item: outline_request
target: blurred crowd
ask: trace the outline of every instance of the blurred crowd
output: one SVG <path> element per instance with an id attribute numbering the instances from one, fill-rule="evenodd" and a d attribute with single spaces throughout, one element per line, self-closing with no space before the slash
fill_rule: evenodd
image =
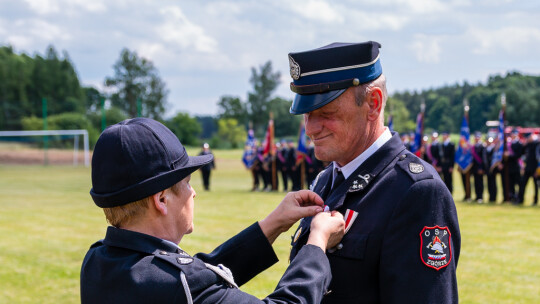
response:
<path id="1" fill-rule="evenodd" d="M 489 134 L 475 133 L 471 141 L 466 143 L 470 149 L 472 160 L 469 166 L 462 168 L 456 164 L 456 144 L 451 141 L 448 133 L 444 132 L 440 136 L 436 131 L 429 136 L 423 136 L 421 148 L 417 151 L 417 155 L 433 166 L 440 174 L 448 189 L 453 193 L 453 170 L 459 170 L 464 191 L 463 201 L 483 203 L 485 198 L 484 194 L 487 189 L 487 200 L 494 203 L 499 199 L 506 202 L 511 202 L 515 204 L 524 204 L 526 189 L 530 179 L 533 179 L 534 193 L 532 200 L 532 205 L 536 205 L 538 201 L 538 187 L 540 187 L 540 147 L 538 134 L 530 133 L 521 134 L 515 128 L 506 138 L 502 160 L 497 162 L 494 158 L 499 147 L 499 139 L 496 134 Z M 401 139 L 408 150 L 414 141 L 414 134 L 402 134 Z"/>

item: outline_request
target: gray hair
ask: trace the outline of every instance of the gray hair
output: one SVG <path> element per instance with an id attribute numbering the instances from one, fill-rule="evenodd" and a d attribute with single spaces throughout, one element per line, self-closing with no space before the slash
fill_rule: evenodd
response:
<path id="1" fill-rule="evenodd" d="M 355 98 L 357 105 L 361 105 L 363 101 L 370 92 L 372 88 L 377 87 L 381 89 L 383 96 L 382 95 L 383 101 L 383 110 L 384 108 L 388 97 L 386 85 L 386 77 L 382 73 L 378 78 L 370 82 L 359 85 L 356 89 Z"/>

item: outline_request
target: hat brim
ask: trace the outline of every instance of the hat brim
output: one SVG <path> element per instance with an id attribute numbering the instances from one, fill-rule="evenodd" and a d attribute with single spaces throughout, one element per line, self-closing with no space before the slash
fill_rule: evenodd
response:
<path id="1" fill-rule="evenodd" d="M 137 201 L 157 193 L 174 185 L 192 173 L 213 160 L 213 154 L 207 154 L 209 155 L 190 156 L 187 163 L 180 168 L 165 172 L 124 188 L 118 191 L 111 193 L 95 193 L 93 187 L 90 191 L 90 194 L 96 205 L 102 208 L 107 208 L 119 206 L 132 202 Z"/>
<path id="2" fill-rule="evenodd" d="M 325 93 L 320 94 L 316 94 L 304 95 L 297 94 L 292 104 L 290 109 L 290 113 L 296 115 L 308 113 L 324 106 L 332 101 L 337 98 L 348 89 L 339 89 L 341 90 L 336 90 Z"/>

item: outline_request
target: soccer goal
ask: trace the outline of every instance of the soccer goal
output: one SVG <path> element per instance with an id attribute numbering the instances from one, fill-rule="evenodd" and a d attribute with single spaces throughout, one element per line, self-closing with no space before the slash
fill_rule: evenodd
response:
<path id="1" fill-rule="evenodd" d="M 78 158 L 79 140 L 80 136 L 83 136 L 83 142 L 84 164 L 87 168 L 89 165 L 89 142 L 88 131 L 83 129 L 78 130 L 46 130 L 24 131 L 0 131 L 0 138 L 12 137 L 28 137 L 51 136 L 73 136 L 73 165 L 78 165 Z M 44 152 L 44 157 L 46 164 L 48 159 L 47 152 L 47 148 L 45 145 Z"/>

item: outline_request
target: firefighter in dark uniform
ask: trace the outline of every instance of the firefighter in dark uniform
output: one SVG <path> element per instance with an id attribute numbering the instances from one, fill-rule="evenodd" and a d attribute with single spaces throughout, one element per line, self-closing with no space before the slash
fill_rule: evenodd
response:
<path id="1" fill-rule="evenodd" d="M 515 128 L 511 133 L 511 140 L 507 144 L 507 150 L 505 151 L 507 158 L 508 173 L 509 187 L 509 196 L 512 203 L 517 204 L 519 201 L 518 196 L 519 188 L 519 184 L 521 177 L 521 168 L 520 159 L 523 153 L 523 146 L 520 140 L 519 135 L 519 131 Z"/>
<path id="2" fill-rule="evenodd" d="M 479 132 L 475 132 L 475 143 L 471 150 L 472 154 L 472 166 L 471 170 L 473 174 L 474 178 L 474 184 L 476 200 L 479 203 L 483 203 L 484 181 L 484 176 L 486 172 L 486 166 L 487 160 L 484 145 L 482 141 L 482 134 Z"/>
<path id="3" fill-rule="evenodd" d="M 528 181 L 531 177 L 533 179 L 534 193 L 532 205 L 536 205 L 538 201 L 538 189 L 536 186 L 538 177 L 535 176 L 536 170 L 539 160 L 537 160 L 536 153 L 537 147 L 539 144 L 536 134 L 526 134 L 526 140 L 525 144 L 523 148 L 523 153 L 525 157 L 524 163 L 525 163 L 522 177 L 520 183 L 518 201 L 520 204 L 524 204 L 525 191 Z"/>
<path id="4" fill-rule="evenodd" d="M 304 114 L 306 133 L 314 142 L 316 155 L 321 161 L 333 161 L 316 179 L 312 189 L 321 196 L 330 210 L 336 210 L 343 214 L 346 222 L 345 235 L 340 244 L 327 250 L 333 277 L 329 290 L 321 303 L 458 303 L 456 272 L 460 250 L 461 240 L 456 209 L 452 196 L 433 167 L 406 150 L 398 134 L 384 126 L 384 107 L 387 99 L 386 84 L 379 58 L 380 43 L 370 41 L 365 43 L 334 43 L 318 49 L 289 54 L 290 70 L 293 79 L 291 90 L 297 93 L 290 109 L 291 114 Z M 292 238 L 291 262 L 295 262 L 310 234 L 310 218 L 304 218 Z"/>
<path id="5" fill-rule="evenodd" d="M 445 184 L 451 193 L 453 192 L 453 173 L 455 162 L 455 145 L 451 141 L 449 137 L 449 132 L 442 132 L 443 141 L 440 146 L 441 150 L 441 163 L 442 177 Z"/>
<path id="6" fill-rule="evenodd" d="M 210 191 L 210 181 L 211 171 L 216 168 L 215 167 L 215 163 L 213 159 L 211 159 L 213 160 L 209 163 L 205 165 L 200 168 L 201 173 L 203 182 L 203 186 L 206 191 Z M 210 147 L 208 143 L 204 143 L 202 151 L 199 154 L 199 156 L 204 155 L 213 155 L 210 149 Z"/>
<path id="7" fill-rule="evenodd" d="M 83 261 L 81 272 L 81 303 L 88 303 L 268 303 L 319 303 L 331 279 L 329 262 L 324 253 L 327 246 L 335 246 L 344 234 L 344 221 L 339 213 L 322 212 L 322 199 L 308 190 L 288 193 L 278 207 L 264 219 L 246 229 L 208 254 L 189 255 L 177 245 L 185 234 L 191 233 L 193 229 L 193 213 L 195 192 L 189 183 L 191 173 L 212 161 L 213 155 L 189 157 L 175 135 L 161 123 L 147 118 L 136 118 L 124 121 L 106 129 L 96 143 L 92 161 L 92 189 L 90 193 L 96 205 L 103 208 L 107 219 L 112 226 L 108 227 L 105 238 L 91 246 Z M 238 287 L 277 261 L 271 245 L 281 232 L 285 231 L 297 220 L 305 216 L 315 216 L 311 228 L 316 231 L 299 254 L 301 258 L 291 264 L 273 293 L 263 300 L 240 291 Z"/>

